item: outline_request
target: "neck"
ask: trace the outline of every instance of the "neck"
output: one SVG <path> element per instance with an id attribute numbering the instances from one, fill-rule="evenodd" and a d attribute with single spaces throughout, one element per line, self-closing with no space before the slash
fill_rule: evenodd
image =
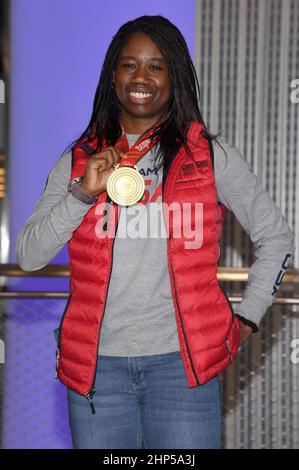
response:
<path id="1" fill-rule="evenodd" d="M 152 127 L 153 127 L 162 116 L 162 114 L 153 118 L 137 118 L 133 116 L 130 116 L 126 114 L 122 114 L 121 118 L 121 122 L 122 126 L 123 127 L 125 132 L 131 134 L 141 134 Z"/>

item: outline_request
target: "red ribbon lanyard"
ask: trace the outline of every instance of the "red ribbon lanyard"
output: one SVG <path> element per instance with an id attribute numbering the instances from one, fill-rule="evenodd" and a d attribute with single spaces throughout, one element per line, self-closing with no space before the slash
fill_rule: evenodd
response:
<path id="1" fill-rule="evenodd" d="M 152 140 L 149 138 L 157 127 L 162 121 L 160 120 L 155 126 L 149 129 L 142 134 L 138 139 L 135 144 L 134 143 L 130 149 L 129 147 L 127 138 L 123 126 L 122 129 L 122 134 L 119 140 L 115 146 L 128 155 L 124 158 L 120 158 L 119 163 L 120 166 L 132 166 L 136 165 L 137 161 L 151 149 L 156 144 L 159 139 L 156 137 Z"/>

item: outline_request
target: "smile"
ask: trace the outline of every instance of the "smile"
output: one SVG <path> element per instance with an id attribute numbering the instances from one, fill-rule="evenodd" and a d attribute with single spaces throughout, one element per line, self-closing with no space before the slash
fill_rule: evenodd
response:
<path id="1" fill-rule="evenodd" d="M 130 93 L 129 91 L 129 96 L 132 102 L 135 103 L 146 103 L 150 101 L 153 95 L 153 93 L 140 92 L 136 92 L 132 91 Z"/>

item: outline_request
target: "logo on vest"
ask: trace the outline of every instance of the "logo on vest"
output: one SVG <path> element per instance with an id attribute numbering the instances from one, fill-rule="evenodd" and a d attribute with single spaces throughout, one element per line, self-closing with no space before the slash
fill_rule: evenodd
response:
<path id="1" fill-rule="evenodd" d="M 194 173 L 195 165 L 193 163 L 189 163 L 187 164 L 183 164 L 181 168 L 181 173 L 185 176 L 192 176 Z"/>
<path id="2" fill-rule="evenodd" d="M 206 173 L 208 169 L 208 162 L 207 160 L 203 160 L 201 161 L 197 161 L 196 164 L 198 170 L 202 173 Z"/>
<path id="3" fill-rule="evenodd" d="M 207 172 L 208 170 L 208 161 L 206 160 L 200 160 L 202 161 L 197 161 L 193 163 L 185 163 L 181 166 L 180 175 L 183 178 L 187 178 L 200 176 Z"/>

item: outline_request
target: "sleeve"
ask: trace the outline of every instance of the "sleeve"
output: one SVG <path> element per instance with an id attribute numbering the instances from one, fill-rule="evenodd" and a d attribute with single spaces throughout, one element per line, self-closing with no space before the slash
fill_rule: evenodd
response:
<path id="1" fill-rule="evenodd" d="M 255 260 L 251 266 L 249 272 L 247 285 L 244 291 L 241 303 L 235 308 L 235 312 L 244 323 L 250 325 L 255 333 L 258 329 L 259 325 L 268 307 L 272 304 L 284 274 L 295 249 L 294 242 L 295 238 L 293 232 L 290 228 L 287 221 L 268 193 L 261 184 L 257 176 L 251 172 L 250 167 L 238 149 L 230 145 L 225 137 L 219 137 L 213 141 L 215 178 L 219 202 L 223 203 L 235 216 L 254 244 L 254 250 Z"/>
<path id="2" fill-rule="evenodd" d="M 33 208 L 33 212 L 26 222 L 24 226 L 18 234 L 16 245 L 16 253 L 17 261 L 22 270 L 27 271 L 34 271 L 40 269 L 45 266 L 55 257 L 72 235 L 73 231 L 77 229 L 84 217 L 93 205 L 87 205 L 75 197 L 67 189 L 70 180 L 71 168 L 71 152 L 67 152 L 61 157 L 51 171 L 48 177 L 44 191 Z"/>

